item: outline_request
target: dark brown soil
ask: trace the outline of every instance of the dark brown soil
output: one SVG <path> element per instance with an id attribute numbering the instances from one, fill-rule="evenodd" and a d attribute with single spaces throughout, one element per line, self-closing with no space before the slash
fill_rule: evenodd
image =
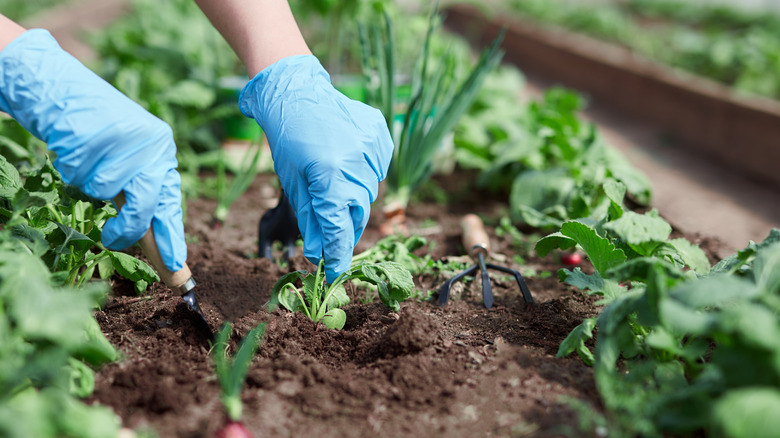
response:
<path id="1" fill-rule="evenodd" d="M 511 257 L 523 251 L 497 236 L 488 224 L 495 262 L 523 271 L 552 272 L 552 276 L 529 276 L 528 284 L 538 306 L 526 305 L 515 282 L 507 276 L 493 275 L 495 306 L 486 310 L 481 302 L 481 285 L 473 281 L 455 289 L 445 308 L 421 299 L 403 303 L 398 314 L 377 302 L 361 303 L 362 292 L 349 288 L 353 301 L 345 309 L 349 318 L 343 331 L 329 330 L 299 315 L 280 310 L 269 314 L 263 307 L 277 278 L 292 269 L 313 268 L 300 254 L 283 267 L 267 259 L 256 259 L 257 222 L 264 211 L 275 205 L 277 195 L 270 176 L 262 175 L 235 205 L 222 229 L 210 229 L 214 201 L 200 199 L 189 202 L 186 228 L 189 238 L 189 265 L 198 284 L 196 291 L 213 330 L 226 321 L 235 322 L 233 341 L 237 341 L 259 322 L 268 323 L 264 342 L 252 364 L 243 393 L 245 423 L 256 436 L 364 437 L 369 436 L 560 436 L 568 430 L 571 436 L 583 436 L 574 413 L 565 399 L 577 398 L 599 410 L 599 402 L 591 369 L 576 358 L 555 359 L 556 348 L 574 326 L 598 311 L 593 299 L 559 282 L 554 274 L 560 267 L 555 256 L 542 259 L 523 253 L 527 263 L 519 267 Z M 96 316 L 105 334 L 122 351 L 123 359 L 99 370 L 93 401 L 110 406 L 122 417 L 125 427 L 154 429 L 160 437 L 210 437 L 224 420 L 216 381 L 209 355 L 210 341 L 182 300 L 157 283 L 150 290 L 148 299 L 136 300 L 126 294 L 129 285 L 117 281 L 112 299 Z M 472 189 L 462 176 L 441 182 L 456 202 L 449 206 L 421 202 L 408 211 L 411 230 L 425 234 L 434 244 L 431 254 L 436 258 L 462 256 L 458 219 L 467 211 L 484 215 L 489 225 L 503 213 L 502 203 Z M 436 290 L 445 278 L 434 274 L 414 278 L 420 290 Z M 357 249 L 366 249 L 380 238 L 374 217 Z"/>

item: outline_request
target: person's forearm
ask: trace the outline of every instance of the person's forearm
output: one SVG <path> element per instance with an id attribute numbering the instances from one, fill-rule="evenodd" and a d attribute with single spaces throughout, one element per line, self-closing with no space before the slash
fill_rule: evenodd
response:
<path id="1" fill-rule="evenodd" d="M 266 67 L 283 58 L 294 55 L 307 55 L 312 54 L 303 38 L 286 0 L 194 0 L 216 28 L 224 37 L 246 66 L 251 78 Z"/>
<path id="2" fill-rule="evenodd" d="M 1 14 L 0 15 L 0 52 L 10 43 L 20 35 L 25 32 L 26 29 L 21 26 L 8 18 Z"/>

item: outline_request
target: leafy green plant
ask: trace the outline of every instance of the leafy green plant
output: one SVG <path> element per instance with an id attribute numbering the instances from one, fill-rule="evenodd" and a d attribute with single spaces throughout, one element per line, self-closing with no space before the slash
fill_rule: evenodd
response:
<path id="1" fill-rule="evenodd" d="M 241 390 L 251 363 L 262 341 L 265 330 L 265 324 L 260 324 L 251 330 L 242 341 L 235 355 L 230 359 L 228 352 L 229 347 L 228 341 L 233 328 L 230 323 L 225 323 L 217 334 L 212 352 L 215 369 L 220 386 L 220 398 L 228 419 L 225 425 L 216 433 L 216 437 L 251 437 L 252 435 L 241 422 L 242 412 Z"/>
<path id="2" fill-rule="evenodd" d="M 117 359 L 117 352 L 101 332 L 91 312 L 105 297 L 108 288 L 101 282 L 77 289 L 71 286 L 59 287 L 44 263 L 35 255 L 30 253 L 28 246 L 12 235 L 14 230 L 0 229 L 0 370 L 0 435 L 12 437 L 59 437 L 63 436 L 114 437 L 119 432 L 120 420 L 111 410 L 97 405 L 89 406 L 77 400 L 91 394 L 94 387 L 94 368 Z"/>
<path id="3" fill-rule="evenodd" d="M 84 285 L 97 271 L 101 279 L 105 279 L 116 273 L 134 282 L 137 291 L 141 292 L 151 283 L 159 280 L 153 269 L 140 260 L 123 253 L 108 250 L 101 245 L 101 228 L 106 219 L 117 213 L 112 205 L 106 202 L 90 199 L 71 186 L 65 185 L 47 157 L 39 157 L 22 146 L 26 141 L 0 136 L 3 144 L 16 146 L 29 152 L 20 163 L 22 173 L 4 157 L 0 155 L 0 223 L 10 232 L 9 236 L 23 245 L 28 252 L 43 259 L 55 274 L 57 280 L 66 285 Z M 23 138 L 31 134 L 16 132 Z"/>
<path id="4" fill-rule="evenodd" d="M 538 228 L 560 227 L 564 221 L 571 219 L 600 217 L 609 203 L 604 187 L 609 182 L 618 181 L 625 185 L 633 200 L 641 205 L 649 204 L 651 195 L 650 182 L 617 151 L 604 143 L 593 124 L 584 122 L 578 114 L 583 105 L 583 98 L 566 89 L 552 88 L 546 91 L 543 100 L 529 103 L 523 111 L 508 112 L 513 123 L 501 122 L 495 110 L 510 104 L 501 104 L 508 99 L 513 100 L 517 107 L 517 90 L 504 90 L 502 99 L 485 98 L 478 101 L 480 105 L 471 109 L 469 119 L 464 120 L 455 143 L 461 152 L 459 162 L 480 169 L 478 184 L 494 191 L 508 191 L 512 220 Z M 491 90 L 490 96 L 498 94 Z M 481 130 L 486 134 L 478 135 Z"/>
<path id="5" fill-rule="evenodd" d="M 561 344 L 558 355 L 563 356 L 576 352 L 588 363 L 593 364 L 597 385 L 606 410 L 609 436 L 661 436 L 669 434 L 720 433 L 729 436 L 770 436 L 777 424 L 776 416 L 769 413 L 780 399 L 780 368 L 774 359 L 780 352 L 780 320 L 776 317 L 780 308 L 780 230 L 775 230 L 760 244 L 751 243 L 743 250 L 710 268 L 707 258 L 699 248 L 684 239 L 668 239 L 672 228 L 653 211 L 641 215 L 625 209 L 622 203 L 625 188 L 615 183 L 607 187 L 610 204 L 604 217 L 594 221 L 566 221 L 560 230 L 541 239 L 535 247 L 541 256 L 555 249 L 581 247 L 593 265 L 595 272 L 587 275 L 579 269 L 559 271 L 559 279 L 588 293 L 601 296 L 605 307 L 599 316 L 584 320 Z M 735 414 L 752 397 L 767 405 Z M 595 349 L 589 348 L 590 340 L 596 337 Z"/>
<path id="6" fill-rule="evenodd" d="M 409 236 L 391 235 L 381 239 L 372 247 L 354 256 L 352 260 L 352 266 L 354 267 L 364 263 L 376 264 L 381 262 L 390 261 L 398 263 L 409 271 L 413 275 L 421 274 L 428 268 L 431 263 L 430 255 L 426 255 L 422 257 L 416 255 L 413 253 L 429 244 L 424 237 L 413 235 Z"/>
<path id="7" fill-rule="evenodd" d="M 356 279 L 376 285 L 381 302 L 396 312 L 401 308 L 399 302 L 412 296 L 414 284 L 410 272 L 397 262 L 383 262 L 371 264 L 362 264 L 350 268 L 330 284 L 325 284 L 324 259 L 322 259 L 316 272 L 310 273 L 305 270 L 294 271 L 281 277 L 273 287 L 268 308 L 272 311 L 280 305 L 292 312 L 299 311 L 315 322 L 322 322 L 327 328 L 342 329 L 346 322 L 346 313 L 340 308 L 350 303 L 343 283 L 350 279 Z M 299 280 L 303 283 L 301 289 L 294 284 Z"/>
<path id="8" fill-rule="evenodd" d="M 361 27 L 360 38 L 363 54 L 362 66 L 369 84 L 369 102 L 378 107 L 384 115 L 395 144 L 394 154 L 386 181 L 385 203 L 404 211 L 413 192 L 430 177 L 433 157 L 445 136 L 452 132 L 458 120 L 470 106 L 486 76 L 500 61 L 502 54 L 498 47 L 503 36 L 498 37 L 482 55 L 464 81 L 458 83 L 453 80 L 458 76 L 454 57 L 446 55 L 433 60 L 430 53 L 431 39 L 436 29 L 438 16 L 435 10 L 430 15 L 428 27 L 411 81 L 411 99 L 398 124 L 396 124 L 396 86 L 397 82 L 396 57 L 394 45 L 395 37 L 392 20 L 386 12 L 378 25 L 373 24 L 367 28 Z"/>

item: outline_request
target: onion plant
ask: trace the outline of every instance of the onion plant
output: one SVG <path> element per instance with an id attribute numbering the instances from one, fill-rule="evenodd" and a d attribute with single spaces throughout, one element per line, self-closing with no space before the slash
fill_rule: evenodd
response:
<path id="1" fill-rule="evenodd" d="M 403 214 L 413 192 L 431 177 L 433 157 L 446 135 L 452 132 L 458 120 L 470 106 L 486 76 L 501 60 L 503 53 L 499 48 L 503 35 L 503 31 L 483 53 L 464 80 L 458 81 L 456 57 L 449 51 L 442 57 L 433 57 L 431 51 L 431 39 L 438 27 L 439 16 L 435 8 L 429 18 L 427 31 L 411 77 L 411 99 L 404 113 L 396 114 L 396 101 L 397 73 L 395 69 L 394 29 L 390 16 L 385 12 L 380 24 L 360 25 L 360 36 L 362 51 L 362 68 L 369 84 L 368 97 L 370 103 L 378 107 L 384 115 L 395 145 L 394 154 L 386 181 L 385 210 L 400 210 Z"/>
<path id="2" fill-rule="evenodd" d="M 241 391 L 252 360 L 257 351 L 265 333 L 265 323 L 259 324 L 249 332 L 241 343 L 232 359 L 228 353 L 228 340 L 232 331 L 231 323 L 226 323 L 218 333 L 212 353 L 215 369 L 220 387 L 220 398 L 227 416 L 227 420 L 223 426 L 216 434 L 217 438 L 228 437 L 253 437 L 241 421 L 242 411 Z"/>

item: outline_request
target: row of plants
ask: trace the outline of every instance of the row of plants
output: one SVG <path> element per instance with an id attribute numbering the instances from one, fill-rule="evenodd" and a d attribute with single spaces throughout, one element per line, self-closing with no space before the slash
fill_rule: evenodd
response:
<path id="1" fill-rule="evenodd" d="M 640 215 L 624 206 L 625 185 L 611 180 L 605 187 L 609 205 L 601 217 L 565 221 L 559 230 L 539 240 L 534 248 L 541 257 L 556 249 L 578 248 L 586 254 L 595 271 L 588 275 L 579 268 L 559 270 L 559 280 L 601 298 L 598 304 L 604 306 L 599 316 L 585 319 L 561 344 L 558 357 L 576 352 L 588 364 L 593 365 L 595 378 L 605 409 L 605 416 L 589 412 L 590 427 L 606 427 L 610 436 L 661 436 L 704 433 L 711 436 L 752 437 L 773 436 L 780 425 L 775 414 L 780 408 L 780 318 L 780 230 L 774 230 L 761 244 L 750 242 L 746 248 L 711 267 L 706 255 L 684 238 L 669 239 L 673 228 L 653 210 Z"/>
<path id="2" fill-rule="evenodd" d="M 603 2 L 596 5 L 568 0 L 517 0 L 507 6 L 513 13 L 539 22 L 563 27 L 625 46 L 652 59 L 726 84 L 740 92 L 777 99 L 780 95 L 780 17 L 771 11 L 749 11 L 728 5 L 676 0 L 631 0 L 623 2 Z"/>
<path id="3" fill-rule="evenodd" d="M 0 435 L 11 437 L 59 437 L 64 436 L 115 437 L 121 424 L 119 418 L 108 408 L 83 404 L 80 400 L 94 392 L 94 372 L 102 365 L 119 359 L 118 353 L 101 332 L 92 312 L 104 302 L 110 290 L 108 280 L 121 277 L 133 283 L 138 294 L 159 278 L 150 266 L 129 254 L 105 249 L 101 243 L 101 226 L 117 212 L 111 203 L 88 198 L 74 187 L 64 184 L 46 152 L 45 146 L 11 119 L 2 119 L 0 127 Z"/>

